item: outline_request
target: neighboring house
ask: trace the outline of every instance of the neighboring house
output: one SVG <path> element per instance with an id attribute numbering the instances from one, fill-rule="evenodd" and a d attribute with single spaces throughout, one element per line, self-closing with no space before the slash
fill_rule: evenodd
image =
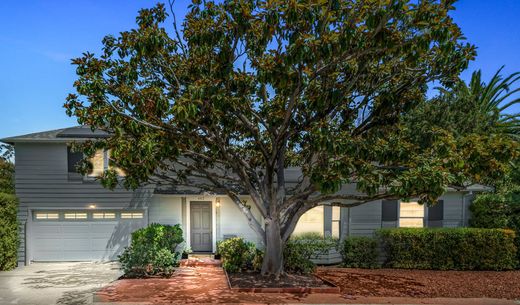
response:
<path id="1" fill-rule="evenodd" d="M 70 143 L 109 136 L 103 132 L 92 132 L 88 127 L 73 127 L 1 139 L 6 143 L 13 144 L 15 148 L 16 192 L 20 200 L 18 216 L 21 227 L 20 234 L 19 265 L 28 264 L 33 261 L 60 261 L 113 260 L 128 245 L 133 231 L 150 223 L 181 224 L 187 244 L 196 252 L 214 252 L 217 241 L 233 236 L 239 236 L 258 243 L 259 239 L 249 226 L 246 219 L 232 201 L 224 195 L 199 194 L 187 191 L 180 192 L 155 188 L 152 184 L 132 192 L 118 187 L 113 191 L 103 188 L 94 178 L 110 165 L 108 152 L 100 152 L 91 160 L 94 168 L 91 175 L 84 177 L 76 172 L 75 164 L 82 158 L 82 154 L 70 150 Z M 430 208 L 411 202 L 387 201 L 376 201 L 352 208 L 341 208 L 324 205 L 314 208 L 302 216 L 295 230 L 295 234 L 306 232 L 316 232 L 337 237 L 371 235 L 378 228 L 403 226 L 420 227 L 451 227 L 466 226 L 469 214 L 468 207 L 474 192 L 485 190 L 481 187 L 475 187 L 464 191 L 449 189 L 439 200 L 439 204 Z M 297 178 L 298 169 L 288 169 L 288 173 Z M 354 191 L 353 185 L 344 189 Z"/>

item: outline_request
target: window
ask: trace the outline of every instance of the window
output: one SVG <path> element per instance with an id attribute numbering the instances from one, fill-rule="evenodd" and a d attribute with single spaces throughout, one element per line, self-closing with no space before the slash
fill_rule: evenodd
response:
<path id="1" fill-rule="evenodd" d="M 108 163 L 107 152 L 103 150 L 99 150 L 95 152 L 95 154 L 89 160 L 92 165 L 92 168 L 89 174 L 89 176 L 94 177 L 98 177 L 102 176 L 104 172 L 108 167 Z"/>
<path id="2" fill-rule="evenodd" d="M 341 208 L 337 206 L 333 206 L 332 209 L 332 233 L 331 231 L 332 237 L 339 238 L 340 236 L 340 222 Z"/>
<path id="3" fill-rule="evenodd" d="M 121 219 L 139 219 L 143 218 L 143 213 L 141 212 L 122 212 L 121 215 Z"/>
<path id="4" fill-rule="evenodd" d="M 92 218 L 95 219 L 115 219 L 116 215 L 114 212 L 95 212 L 92 214 Z"/>
<path id="5" fill-rule="evenodd" d="M 419 204 L 418 202 L 400 202 L 400 208 L 399 227 L 424 227 L 424 206 Z"/>
<path id="6" fill-rule="evenodd" d="M 83 153 L 80 151 L 74 151 L 71 146 L 67 146 L 67 155 L 68 169 L 68 173 L 78 173 L 77 167 L 79 163 L 83 158 Z"/>
<path id="7" fill-rule="evenodd" d="M 89 159 L 92 165 L 92 169 L 88 176 L 93 177 L 98 177 L 102 176 L 104 172 L 108 169 L 114 169 L 119 176 L 126 176 L 125 172 L 121 169 L 115 166 L 113 160 L 110 159 L 110 150 L 97 150 L 94 156 Z"/>
<path id="8" fill-rule="evenodd" d="M 64 219 L 69 220 L 82 220 L 87 219 L 87 213 L 83 212 L 66 212 L 64 215 Z"/>
<path id="9" fill-rule="evenodd" d="M 40 212 L 39 213 L 38 211 L 35 215 L 35 219 L 38 220 L 58 220 L 59 218 L 59 213 Z"/>
<path id="10" fill-rule="evenodd" d="M 297 235 L 305 233 L 312 232 L 323 234 L 324 232 L 324 206 L 317 206 L 304 213 L 300 218 L 294 230 L 293 235 Z"/>

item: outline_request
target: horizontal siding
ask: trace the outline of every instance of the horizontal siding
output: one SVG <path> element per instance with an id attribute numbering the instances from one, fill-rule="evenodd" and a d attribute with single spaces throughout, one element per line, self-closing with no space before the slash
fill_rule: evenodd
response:
<path id="1" fill-rule="evenodd" d="M 145 187 L 135 192 L 119 187 L 113 190 L 103 188 L 98 181 L 69 180 L 67 158 L 67 146 L 63 143 L 16 143 L 15 148 L 15 177 L 16 193 L 20 201 L 18 216 L 21 227 L 25 227 L 30 210 L 42 208 L 61 208 L 82 209 L 94 204 L 98 208 L 146 208 L 149 204 L 149 199 L 153 191 L 153 187 Z M 19 252 L 19 261 L 24 263 L 26 250 L 25 245 L 25 232 L 21 230 L 21 240 Z"/>

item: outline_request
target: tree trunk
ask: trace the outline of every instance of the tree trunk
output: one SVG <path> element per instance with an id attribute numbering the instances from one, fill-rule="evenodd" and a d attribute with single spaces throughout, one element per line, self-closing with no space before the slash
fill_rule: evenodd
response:
<path id="1" fill-rule="evenodd" d="M 265 230 L 265 250 L 262 267 L 261 271 L 262 275 L 270 275 L 276 278 L 283 274 L 283 242 L 281 237 L 280 222 L 278 218 L 277 218 L 266 221 Z"/>

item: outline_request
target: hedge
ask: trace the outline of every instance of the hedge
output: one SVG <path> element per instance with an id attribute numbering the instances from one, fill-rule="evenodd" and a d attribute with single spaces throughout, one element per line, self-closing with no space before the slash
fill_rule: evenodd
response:
<path id="1" fill-rule="evenodd" d="M 343 259 L 343 266 L 353 268 L 375 268 L 379 267 L 378 258 L 379 254 L 378 243 L 377 239 L 370 237 L 349 237 L 344 240 L 341 250 L 341 254 Z"/>
<path id="2" fill-rule="evenodd" d="M 179 264 L 181 253 L 178 247 L 183 241 L 183 234 L 182 230 L 178 224 L 174 226 L 157 224 L 152 224 L 147 227 L 142 228 L 132 233 L 132 239 L 131 244 L 119 257 L 120 263 L 126 277 L 144 277 L 156 275 L 168 277 L 172 275 L 175 267 Z"/>
<path id="3" fill-rule="evenodd" d="M 19 242 L 18 233 L 17 211 L 18 201 L 15 195 L 0 193 L 0 270 L 4 271 L 14 269 L 17 265 L 17 254 Z"/>
<path id="4" fill-rule="evenodd" d="M 223 267 L 227 272 L 232 273 L 239 272 L 245 270 L 259 271 L 262 263 L 263 253 L 257 249 L 254 243 L 247 241 L 240 237 L 234 237 L 229 239 L 224 240 L 217 242 L 217 254 L 220 255 Z"/>
<path id="5" fill-rule="evenodd" d="M 381 229 L 376 233 L 381 239 L 386 255 L 385 266 L 393 268 L 416 269 L 463 270 L 505 270 L 514 269 L 516 265 L 516 259 L 515 232 L 511 230 L 499 229 L 455 228 L 440 228 L 436 229 L 426 228 L 400 228 L 396 229 Z"/>

